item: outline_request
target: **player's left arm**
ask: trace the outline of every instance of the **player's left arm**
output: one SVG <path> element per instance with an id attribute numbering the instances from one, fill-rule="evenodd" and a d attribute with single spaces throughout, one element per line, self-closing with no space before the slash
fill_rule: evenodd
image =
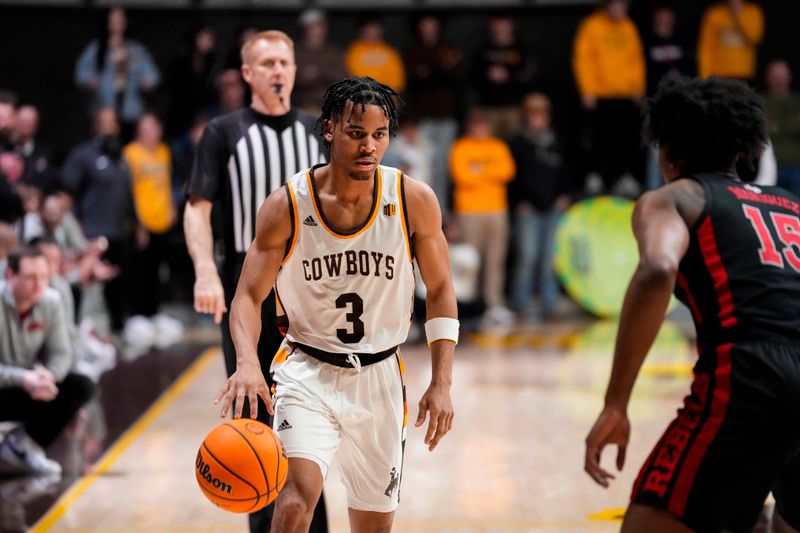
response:
<path id="1" fill-rule="evenodd" d="M 654 341 L 664 319 L 676 278 L 680 262 L 688 248 L 690 236 L 684 210 L 675 197 L 685 189 L 701 186 L 688 180 L 680 180 L 685 183 L 675 183 L 647 193 L 637 202 L 633 217 L 633 230 L 638 244 L 640 260 L 626 293 L 621 313 L 612 369 L 605 398 L 605 406 L 586 439 L 585 470 L 598 484 L 607 487 L 614 475 L 600 467 L 600 456 L 605 445 L 614 444 L 618 446 L 616 465 L 619 471 L 623 468 L 630 431 L 627 408 L 634 384 L 646 355 Z"/>
<path id="2" fill-rule="evenodd" d="M 432 190 L 424 184 L 404 176 L 404 183 L 411 241 L 421 276 L 427 290 L 426 313 L 428 322 L 436 317 L 457 319 L 456 300 L 451 279 L 449 256 L 447 244 L 442 228 L 442 218 L 438 202 Z M 454 413 L 450 394 L 455 341 L 440 339 L 430 343 L 432 362 L 432 377 L 430 385 L 420 400 L 416 426 L 421 426 L 430 412 L 430 419 L 424 442 L 433 450 L 444 435 L 452 428 Z"/>

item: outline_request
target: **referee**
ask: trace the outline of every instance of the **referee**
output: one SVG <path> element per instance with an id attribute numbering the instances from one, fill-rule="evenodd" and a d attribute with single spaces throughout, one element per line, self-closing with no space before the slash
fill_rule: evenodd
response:
<path id="1" fill-rule="evenodd" d="M 192 174 L 187 185 L 188 200 L 185 211 L 184 224 L 187 245 L 195 269 L 194 306 L 196 311 L 214 315 L 215 322 L 221 324 L 223 349 L 228 377 L 236 370 L 236 356 L 231 336 L 227 311 L 233 298 L 246 253 L 254 237 L 258 210 L 265 198 L 298 171 L 324 161 L 324 147 L 320 145 L 314 132 L 315 120 L 301 111 L 292 109 L 290 99 L 296 72 L 293 41 L 283 32 L 271 30 L 252 35 L 241 47 L 242 64 L 241 71 L 252 92 L 251 107 L 235 110 L 210 122 L 199 144 Z M 262 305 L 262 327 L 258 347 L 258 355 L 263 373 L 271 387 L 269 371 L 271 361 L 282 340 L 276 322 L 275 297 L 272 291 Z M 213 204 L 217 202 L 222 211 L 224 259 L 219 273 L 214 260 L 211 214 Z M 269 531 L 274 505 L 249 516 L 251 533 Z M 311 527 L 311 532 L 327 532 L 324 501 L 321 497 Z M 271 420 L 263 401 L 259 398 L 258 419 L 271 425 Z M 249 405 L 245 399 L 242 416 L 249 417 Z"/>

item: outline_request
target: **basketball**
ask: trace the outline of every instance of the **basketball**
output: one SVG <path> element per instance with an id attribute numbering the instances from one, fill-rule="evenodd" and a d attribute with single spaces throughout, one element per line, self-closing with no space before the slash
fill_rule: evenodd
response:
<path id="1" fill-rule="evenodd" d="M 273 501 L 284 486 L 288 471 L 288 462 L 280 440 L 270 427 L 256 420 L 240 418 L 224 422 L 210 432 L 201 445 L 196 457 L 196 477 L 201 490 L 209 500 L 223 510 L 236 513 L 251 513 L 264 507 Z"/>

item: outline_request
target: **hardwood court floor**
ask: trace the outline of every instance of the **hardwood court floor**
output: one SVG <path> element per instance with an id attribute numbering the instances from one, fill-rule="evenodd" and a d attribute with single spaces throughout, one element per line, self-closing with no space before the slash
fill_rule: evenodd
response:
<path id="1" fill-rule="evenodd" d="M 574 325 L 555 331 L 524 333 L 505 340 L 477 334 L 458 347 L 452 392 L 456 411 L 455 427 L 432 454 L 422 444 L 423 428 L 409 428 L 400 508 L 395 518 L 396 531 L 502 532 L 507 531 L 600 532 L 617 531 L 633 480 L 646 455 L 675 412 L 688 387 L 695 352 L 674 325 L 666 327 L 645 366 L 630 409 L 633 431 L 626 467 L 608 491 L 596 486 L 583 472 L 583 440 L 600 408 L 610 364 L 615 325 L 595 322 L 587 327 Z M 221 357 L 215 349 L 206 352 L 100 460 L 93 475 L 79 480 L 39 522 L 32 531 L 75 532 L 247 532 L 245 516 L 223 513 L 208 502 L 197 488 L 193 473 L 195 452 L 204 435 L 219 422 L 218 409 L 210 403 L 224 375 Z M 423 345 L 405 347 L 410 423 L 417 417 L 417 403 L 430 377 L 429 355 Z M 348 531 L 344 490 L 334 468 L 325 483 L 331 531 Z M 611 468 L 613 457 L 610 449 L 604 457 L 604 464 Z"/>

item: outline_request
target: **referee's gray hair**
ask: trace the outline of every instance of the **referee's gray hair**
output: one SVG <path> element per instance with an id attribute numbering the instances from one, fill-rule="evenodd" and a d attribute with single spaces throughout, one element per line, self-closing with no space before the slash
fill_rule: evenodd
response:
<path id="1" fill-rule="evenodd" d="M 252 35 L 246 39 L 241 48 L 240 53 L 242 63 L 246 63 L 246 56 L 252 46 L 257 42 L 262 40 L 267 41 L 284 41 L 289 47 L 294 57 L 294 41 L 285 32 L 278 30 L 266 30 Z"/>

